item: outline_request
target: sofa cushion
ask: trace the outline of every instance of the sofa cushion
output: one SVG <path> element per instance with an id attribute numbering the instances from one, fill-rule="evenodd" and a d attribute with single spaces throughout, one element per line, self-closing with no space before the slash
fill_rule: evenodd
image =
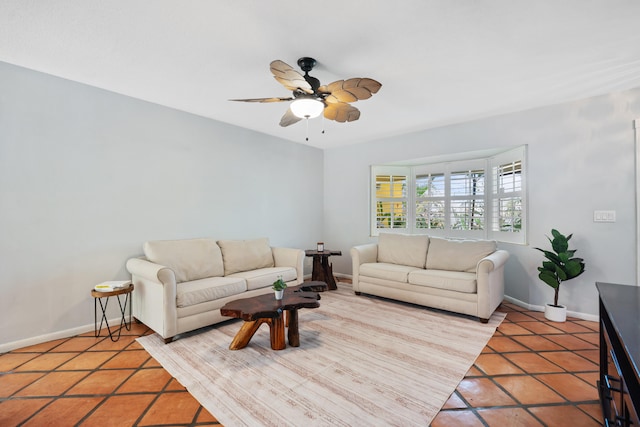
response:
<path id="1" fill-rule="evenodd" d="M 427 269 L 429 270 L 416 270 L 409 273 L 408 280 L 411 284 L 466 293 L 477 293 L 477 288 L 476 273 L 452 271 L 436 270 Z"/>
<path id="2" fill-rule="evenodd" d="M 168 267 L 174 271 L 177 283 L 211 277 L 222 276 L 224 273 L 223 261 L 220 249 L 214 239 L 200 239 L 169 240 L 159 241 L 152 241 L 146 242 L 143 246 L 143 250 L 146 257 L 149 261 Z"/>
<path id="3" fill-rule="evenodd" d="M 426 260 L 426 268 L 430 269 L 467 272 L 475 272 L 478 262 L 486 256 L 496 251 L 497 245 L 495 241 L 483 240 L 453 240 L 431 237 Z"/>
<path id="4" fill-rule="evenodd" d="M 387 263 L 379 263 L 365 263 L 360 265 L 359 275 L 363 276 L 389 280 L 406 283 L 408 280 L 408 274 L 418 268 L 403 265 Z"/>
<path id="5" fill-rule="evenodd" d="M 238 272 L 253 270 L 268 267 L 274 267 L 274 262 L 271 248 L 267 238 L 262 238 L 251 240 L 219 240 L 218 243 L 222 252 L 225 276 Z"/>
<path id="6" fill-rule="evenodd" d="M 378 243 L 378 255 L 377 262 L 405 265 L 420 268 L 424 268 L 429 244 L 429 237 L 426 235 L 410 235 L 400 234 L 380 233 Z"/>
<path id="7" fill-rule="evenodd" d="M 248 289 L 245 280 L 241 278 L 215 277 L 208 278 L 181 283 L 177 285 L 176 301 L 177 307 L 185 307 L 193 305 L 244 293 Z"/>
<path id="8" fill-rule="evenodd" d="M 245 280 L 247 284 L 247 290 L 252 290 L 271 286 L 281 275 L 284 281 L 288 282 L 297 280 L 297 270 L 291 267 L 272 267 L 270 268 L 263 268 L 254 270 L 235 273 L 227 277 L 241 278 Z"/>

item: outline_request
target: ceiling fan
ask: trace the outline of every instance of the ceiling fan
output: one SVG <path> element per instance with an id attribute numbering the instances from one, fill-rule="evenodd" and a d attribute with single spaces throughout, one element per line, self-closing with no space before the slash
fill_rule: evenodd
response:
<path id="1" fill-rule="evenodd" d="M 354 78 L 336 81 L 327 85 L 321 85 L 318 79 L 308 74 L 316 64 L 316 60 L 309 57 L 303 57 L 296 62 L 304 72 L 304 76 L 283 61 L 277 60 L 271 62 L 270 69 L 276 80 L 293 93 L 293 97 L 280 97 L 245 99 L 234 99 L 230 101 L 253 102 L 259 102 L 263 103 L 293 101 L 280 121 L 280 126 L 286 127 L 303 119 L 313 118 L 323 114 L 326 119 L 332 120 L 343 123 L 358 120 L 360 116 L 360 111 L 349 103 L 370 98 L 374 94 L 378 92 L 382 85 L 375 80 L 368 78 Z"/>

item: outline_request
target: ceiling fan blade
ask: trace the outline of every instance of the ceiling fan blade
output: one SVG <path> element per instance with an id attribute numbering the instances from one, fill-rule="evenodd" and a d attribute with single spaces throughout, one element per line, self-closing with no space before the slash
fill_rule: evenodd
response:
<path id="1" fill-rule="evenodd" d="M 309 94 L 313 94 L 313 90 L 311 86 L 300 73 L 284 62 L 279 60 L 271 61 L 270 69 L 273 74 L 275 79 L 283 85 L 287 89 L 293 91 L 299 90 Z"/>
<path id="2" fill-rule="evenodd" d="M 230 101 L 247 102 L 257 102 L 264 103 L 279 102 L 290 101 L 294 99 L 295 98 L 290 97 L 286 98 L 276 97 L 272 97 L 270 98 L 264 98 L 242 99 L 230 99 Z"/>
<path id="3" fill-rule="evenodd" d="M 359 119 L 360 115 L 360 111 L 356 108 L 346 103 L 339 102 L 335 103 L 329 103 L 324 110 L 324 116 L 326 119 L 333 120 L 343 123 L 346 122 L 351 122 Z"/>
<path id="4" fill-rule="evenodd" d="M 354 102 L 359 99 L 348 91 L 339 90 L 332 93 L 332 94 L 325 98 L 326 102 L 331 103 L 347 103 Z"/>
<path id="5" fill-rule="evenodd" d="M 280 126 L 285 127 L 296 123 L 302 119 L 294 115 L 290 108 L 289 108 L 282 117 L 280 122 Z"/>
<path id="6" fill-rule="evenodd" d="M 325 100 L 330 103 L 343 102 L 353 102 L 370 98 L 374 94 L 378 92 L 382 85 L 375 80 L 368 78 L 352 78 L 352 79 L 336 81 L 325 86 L 321 86 L 318 90 L 319 92 L 332 94 L 325 98 Z"/>

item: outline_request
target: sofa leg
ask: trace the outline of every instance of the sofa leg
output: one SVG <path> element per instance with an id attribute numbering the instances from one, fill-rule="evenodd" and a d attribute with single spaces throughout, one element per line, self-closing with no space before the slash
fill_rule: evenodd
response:
<path id="1" fill-rule="evenodd" d="M 360 296 L 361 294 L 361 292 L 357 291 L 353 292 L 356 294 L 354 295 Z"/>
<path id="2" fill-rule="evenodd" d="M 479 318 L 480 322 L 484 324 L 488 323 L 489 319 L 487 318 Z"/>
<path id="3" fill-rule="evenodd" d="M 169 337 L 164 339 L 164 343 L 167 344 L 172 342 L 174 337 Z"/>

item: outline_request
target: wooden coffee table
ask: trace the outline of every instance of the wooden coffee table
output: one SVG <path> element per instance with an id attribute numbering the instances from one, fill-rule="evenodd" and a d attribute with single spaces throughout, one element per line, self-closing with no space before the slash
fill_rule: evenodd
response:
<path id="1" fill-rule="evenodd" d="M 281 350 L 286 348 L 285 337 L 285 322 L 287 327 L 289 345 L 295 347 L 300 345 L 298 321 L 298 308 L 315 308 L 319 307 L 320 293 L 328 288 L 325 282 L 314 282 L 306 282 L 298 286 L 286 288 L 282 300 L 275 300 L 273 293 L 235 300 L 228 303 L 220 309 L 222 315 L 242 319 L 244 323 L 229 346 L 229 350 L 238 350 L 246 347 L 255 333 L 262 324 L 266 323 L 270 329 L 270 342 L 272 350 Z"/>

